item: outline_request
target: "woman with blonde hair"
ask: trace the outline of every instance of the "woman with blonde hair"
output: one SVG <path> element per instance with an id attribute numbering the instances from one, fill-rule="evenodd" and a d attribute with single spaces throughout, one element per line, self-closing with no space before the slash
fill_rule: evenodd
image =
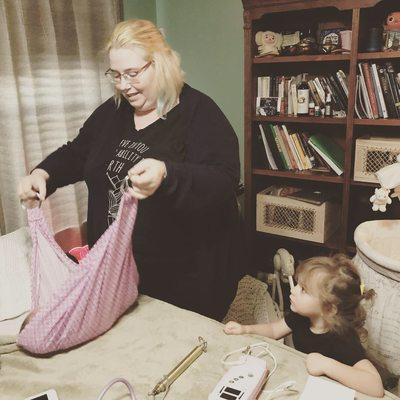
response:
<path id="1" fill-rule="evenodd" d="M 129 178 L 131 195 L 140 200 L 133 236 L 133 252 L 140 275 L 140 292 L 218 319 L 222 319 L 235 293 L 242 266 L 239 218 L 235 193 L 240 173 L 237 138 L 230 124 L 219 108 L 209 97 L 186 84 L 178 55 L 168 44 L 158 28 L 153 23 L 143 20 L 127 20 L 116 26 L 106 47 L 111 67 L 104 73 L 114 86 L 116 94 L 97 108 L 84 124 L 76 138 L 51 154 L 28 175 L 21 180 L 19 190 L 21 200 L 32 206 L 38 195 L 42 200 L 60 187 L 82 180 L 86 182 L 89 192 L 87 225 L 88 243 L 91 247 L 115 219 L 121 198 L 120 188 L 125 176 Z"/>

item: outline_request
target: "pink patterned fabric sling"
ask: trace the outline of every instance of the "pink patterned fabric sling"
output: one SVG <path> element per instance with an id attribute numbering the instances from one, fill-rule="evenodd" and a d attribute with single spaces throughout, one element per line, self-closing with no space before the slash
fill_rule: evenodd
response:
<path id="1" fill-rule="evenodd" d="M 84 258 L 77 264 L 67 257 L 55 241 L 45 220 L 42 210 L 38 207 L 27 211 L 33 244 L 31 268 L 32 298 L 32 311 L 26 324 L 18 336 L 17 344 L 32 353 L 44 354 L 69 348 L 92 339 L 108 330 L 115 322 L 136 300 L 138 293 L 139 276 L 132 252 L 132 233 L 137 211 L 137 200 L 125 193 L 122 198 L 117 218 L 102 235 Z"/>

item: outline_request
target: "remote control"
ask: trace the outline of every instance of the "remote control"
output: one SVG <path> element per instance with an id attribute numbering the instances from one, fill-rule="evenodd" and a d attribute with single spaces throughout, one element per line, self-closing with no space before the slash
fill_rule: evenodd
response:
<path id="1" fill-rule="evenodd" d="M 267 364 L 265 360 L 249 355 L 241 357 L 242 364 L 234 366 L 229 369 L 218 383 L 214 389 L 209 395 L 208 400 L 255 400 L 258 395 L 268 376 Z"/>

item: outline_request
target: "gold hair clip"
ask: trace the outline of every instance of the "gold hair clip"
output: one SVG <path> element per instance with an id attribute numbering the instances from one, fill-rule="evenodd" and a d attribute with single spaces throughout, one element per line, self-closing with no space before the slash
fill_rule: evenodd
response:
<path id="1" fill-rule="evenodd" d="M 360 286 L 360 291 L 361 295 L 363 295 L 365 291 L 365 287 L 364 283 L 361 283 Z"/>

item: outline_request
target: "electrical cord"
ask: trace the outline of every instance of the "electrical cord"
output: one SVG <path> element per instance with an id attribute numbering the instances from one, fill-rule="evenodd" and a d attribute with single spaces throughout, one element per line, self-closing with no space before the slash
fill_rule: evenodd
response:
<path id="1" fill-rule="evenodd" d="M 137 400 L 135 396 L 133 388 L 131 384 L 126 379 L 122 378 L 116 378 L 109 382 L 104 388 L 98 397 L 97 400 L 102 400 L 104 396 L 107 392 L 114 384 L 119 382 L 124 384 L 127 386 L 131 400 Z"/>
<path id="2" fill-rule="evenodd" d="M 132 386 L 129 382 L 129 381 L 123 378 L 115 378 L 106 385 L 96 400 L 102 400 L 104 396 L 107 392 L 114 384 L 119 382 L 125 384 L 127 387 L 129 391 L 129 395 L 131 400 L 138 400 L 135 396 L 133 387 Z M 164 400 L 168 393 L 170 388 L 170 386 L 168 386 L 166 391 L 163 397 L 162 396 L 162 400 Z M 153 394 L 152 398 L 155 399 L 155 397 Z"/>
<path id="3" fill-rule="evenodd" d="M 236 353 L 242 353 L 246 355 L 252 355 L 259 358 L 267 354 L 271 357 L 274 363 L 274 367 L 272 369 L 269 373 L 267 378 L 271 377 L 275 371 L 277 367 L 277 362 L 275 357 L 269 349 L 269 344 L 262 342 L 258 342 L 260 343 L 253 344 L 246 347 L 241 348 L 231 352 L 225 355 L 221 361 L 223 365 L 228 365 L 232 366 L 236 365 L 240 365 L 246 362 L 246 358 L 241 357 L 239 360 L 233 361 L 227 361 L 226 359 L 232 355 Z M 263 350 L 255 354 L 252 354 L 252 350 L 257 348 L 261 348 Z"/>
<path id="4" fill-rule="evenodd" d="M 264 390 L 260 393 L 263 394 L 267 394 L 267 397 L 264 399 L 262 400 L 267 400 L 271 399 L 272 395 L 274 395 L 276 393 L 286 391 L 293 391 L 298 392 L 298 390 L 293 388 L 292 388 L 296 383 L 295 381 L 291 380 L 289 381 L 287 381 L 275 387 L 274 389 L 270 390 Z"/>

